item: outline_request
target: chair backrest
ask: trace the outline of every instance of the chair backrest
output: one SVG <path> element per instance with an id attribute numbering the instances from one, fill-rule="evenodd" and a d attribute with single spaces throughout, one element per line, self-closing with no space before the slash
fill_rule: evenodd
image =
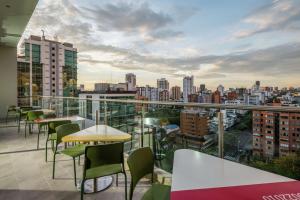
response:
<path id="1" fill-rule="evenodd" d="M 43 111 L 29 111 L 27 114 L 27 120 L 32 121 L 34 121 L 35 120 L 43 117 Z"/>
<path id="2" fill-rule="evenodd" d="M 124 153 L 123 155 L 124 149 L 124 144 L 122 143 L 113 143 L 111 144 L 105 144 L 101 145 L 87 146 L 85 150 L 85 159 L 84 176 L 85 178 L 85 171 L 88 169 L 104 165 L 111 164 L 122 164 L 124 168 Z"/>
<path id="3" fill-rule="evenodd" d="M 8 108 L 8 112 L 16 111 L 16 106 L 14 105 L 10 105 Z"/>
<path id="4" fill-rule="evenodd" d="M 133 192 L 139 180 L 149 174 L 153 175 L 152 176 L 152 182 L 153 180 L 154 160 L 153 154 L 151 148 L 149 147 L 143 147 L 145 148 L 140 148 L 132 152 L 129 156 L 127 160 L 127 161 L 131 175 L 130 197 L 131 200 L 132 198 Z"/>
<path id="5" fill-rule="evenodd" d="M 62 142 L 62 139 L 63 137 L 77 132 L 80 131 L 80 128 L 78 124 L 74 124 L 70 123 L 68 124 L 64 124 L 59 126 L 55 129 L 57 134 L 56 147 Z"/>
<path id="6" fill-rule="evenodd" d="M 56 133 L 56 129 L 55 131 L 56 127 L 57 127 L 64 124 L 68 124 L 72 122 L 69 120 L 60 120 L 58 121 L 49 122 L 48 129 L 48 134 Z"/>

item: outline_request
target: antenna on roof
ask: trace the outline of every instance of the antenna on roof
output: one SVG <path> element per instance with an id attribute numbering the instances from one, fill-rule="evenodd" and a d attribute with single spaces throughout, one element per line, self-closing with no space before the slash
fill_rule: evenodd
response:
<path id="1" fill-rule="evenodd" d="M 45 37 L 44 32 L 45 32 L 42 28 L 41 32 L 42 30 L 42 40 L 45 40 Z"/>

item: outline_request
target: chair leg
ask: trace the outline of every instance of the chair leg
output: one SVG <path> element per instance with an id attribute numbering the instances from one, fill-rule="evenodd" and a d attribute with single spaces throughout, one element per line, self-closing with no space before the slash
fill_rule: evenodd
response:
<path id="1" fill-rule="evenodd" d="M 125 200 L 127 200 L 127 176 L 125 171 L 124 170 L 125 184 Z"/>
<path id="2" fill-rule="evenodd" d="M 81 183 L 81 200 L 83 200 L 84 189 L 84 185 L 85 181 L 84 178 Z"/>
<path id="3" fill-rule="evenodd" d="M 48 138 L 47 136 L 45 147 L 45 160 L 47 163 L 47 156 L 48 142 Z"/>
<path id="4" fill-rule="evenodd" d="M 39 138 L 41 130 L 40 124 L 39 126 L 38 124 L 38 131 L 37 144 L 37 151 L 39 148 Z"/>
<path id="5" fill-rule="evenodd" d="M 118 188 L 118 174 L 116 174 L 116 185 Z"/>
<path id="6" fill-rule="evenodd" d="M 55 177 L 55 162 L 56 156 L 56 152 L 54 152 L 53 161 L 53 168 L 52 179 L 56 178 Z"/>
<path id="7" fill-rule="evenodd" d="M 74 173 L 74 178 L 75 186 L 77 186 L 76 179 L 76 169 L 75 156 L 73 159 Z"/>
<path id="8" fill-rule="evenodd" d="M 26 132 L 27 126 L 27 122 L 25 122 L 25 139 L 26 137 Z"/>

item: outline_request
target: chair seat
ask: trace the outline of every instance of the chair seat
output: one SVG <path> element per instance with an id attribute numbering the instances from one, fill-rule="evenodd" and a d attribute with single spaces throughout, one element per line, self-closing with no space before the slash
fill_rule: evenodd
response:
<path id="1" fill-rule="evenodd" d="M 79 144 L 73 147 L 70 147 L 59 152 L 62 154 L 67 155 L 74 158 L 75 157 L 77 157 L 84 154 L 85 150 L 85 146 L 87 146 L 83 144 Z"/>
<path id="2" fill-rule="evenodd" d="M 168 200 L 170 199 L 170 195 L 171 187 L 166 185 L 158 184 L 153 184 L 150 189 L 146 192 L 142 198 L 142 200 Z"/>
<path id="3" fill-rule="evenodd" d="M 94 178 L 106 176 L 114 174 L 121 173 L 122 171 L 122 165 L 120 164 L 107 164 L 109 165 L 105 165 L 88 169 L 86 171 L 86 179 L 92 179 Z"/>
<path id="4" fill-rule="evenodd" d="M 49 138 L 49 140 L 57 140 L 57 133 L 52 133 Z"/>

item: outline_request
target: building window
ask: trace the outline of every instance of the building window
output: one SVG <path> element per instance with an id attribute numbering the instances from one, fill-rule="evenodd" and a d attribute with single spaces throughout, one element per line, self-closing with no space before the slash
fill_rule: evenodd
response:
<path id="1" fill-rule="evenodd" d="M 52 62 L 55 62 L 55 59 L 53 59 Z"/>
<path id="2" fill-rule="evenodd" d="M 52 47 L 52 50 L 55 50 L 55 47 Z"/>

